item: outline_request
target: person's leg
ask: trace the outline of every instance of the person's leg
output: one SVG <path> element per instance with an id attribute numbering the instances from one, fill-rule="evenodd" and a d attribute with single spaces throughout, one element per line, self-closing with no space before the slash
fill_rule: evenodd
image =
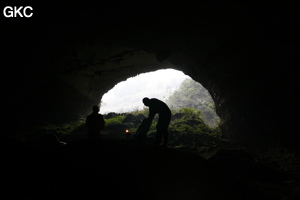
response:
<path id="1" fill-rule="evenodd" d="M 168 126 L 166 126 L 163 132 L 163 144 L 165 147 L 168 143 Z"/>
<path id="2" fill-rule="evenodd" d="M 157 145 L 160 145 L 162 137 L 162 135 L 161 130 L 160 132 L 158 128 L 157 131 L 155 140 L 155 144 Z"/>
<path id="3" fill-rule="evenodd" d="M 166 146 L 168 142 L 168 127 L 170 123 L 171 118 L 171 114 L 168 114 L 164 115 L 160 115 L 156 128 L 157 128 L 156 140 L 156 144 L 158 144 L 158 146 L 161 142 L 162 136 L 164 140 L 163 142 L 163 145 Z"/>
<path id="4" fill-rule="evenodd" d="M 171 117 L 171 115 L 168 115 L 164 116 L 164 117 L 162 125 L 162 129 L 163 133 L 162 131 L 164 142 L 163 140 L 163 145 L 166 146 L 167 146 L 168 142 L 168 135 L 169 135 L 168 131 L 168 127 L 170 123 Z"/>
<path id="5" fill-rule="evenodd" d="M 163 125 L 161 121 L 159 120 L 156 127 L 157 131 L 156 134 L 155 143 L 156 145 L 160 145 L 162 139 L 163 133 Z"/>
<path id="6" fill-rule="evenodd" d="M 168 142 L 168 126 L 170 122 L 167 117 L 167 119 L 161 120 L 160 119 L 157 125 L 157 135 L 156 144 L 158 144 L 158 146 L 161 142 L 162 136 L 163 138 L 163 145 L 166 146 Z"/>

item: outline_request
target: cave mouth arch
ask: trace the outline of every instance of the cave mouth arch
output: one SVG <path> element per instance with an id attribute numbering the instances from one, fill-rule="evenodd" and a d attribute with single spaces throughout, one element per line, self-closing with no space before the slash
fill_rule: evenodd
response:
<path id="1" fill-rule="evenodd" d="M 211 127 L 215 127 L 219 125 L 220 119 L 215 110 L 215 104 L 208 90 L 199 83 L 181 71 L 171 68 L 166 68 L 147 72 L 136 75 L 118 83 L 115 86 L 102 96 L 101 100 L 99 101 L 100 109 L 99 113 L 105 114 L 112 113 L 127 113 L 136 112 L 146 109 L 141 100 L 146 97 L 159 99 L 167 103 L 167 104 L 173 112 L 177 112 L 185 108 L 195 109 L 202 112 L 202 118 L 207 125 Z"/>
<path id="2" fill-rule="evenodd" d="M 45 76 L 41 85 L 50 87 L 39 92 L 40 99 L 36 98 L 37 102 L 30 102 L 30 104 L 39 105 L 43 102 L 50 102 L 45 106 L 41 106 L 43 109 L 38 110 L 39 116 L 38 123 L 52 123 L 59 124 L 84 118 L 91 113 L 92 106 L 98 104 L 104 94 L 112 88 L 118 83 L 136 75 L 157 70 L 170 68 L 181 71 L 199 83 L 208 90 L 214 102 L 217 115 L 220 117 L 220 122 L 223 135 L 232 133 L 229 131 L 231 124 L 226 123 L 234 120 L 231 115 L 233 108 L 226 105 L 226 92 L 222 92 L 223 86 L 220 81 L 224 75 L 223 71 L 218 72 L 217 67 L 222 64 L 221 62 L 211 63 L 207 57 L 206 52 L 201 52 L 201 54 L 196 56 L 191 52 L 187 52 L 179 46 L 172 48 L 168 46 L 162 46 L 156 47 L 151 45 L 129 40 L 116 40 L 112 41 L 108 40 L 104 42 L 98 36 L 96 40 L 90 41 L 83 41 L 80 43 L 76 43 L 71 46 L 67 44 L 61 44 L 60 51 L 53 53 L 61 59 L 46 63 L 50 70 L 43 72 Z M 55 92 L 51 96 L 46 92 L 50 90 Z"/>

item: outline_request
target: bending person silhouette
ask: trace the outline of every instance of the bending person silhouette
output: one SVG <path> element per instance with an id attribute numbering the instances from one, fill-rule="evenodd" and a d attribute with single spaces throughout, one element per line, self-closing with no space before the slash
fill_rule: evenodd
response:
<path id="1" fill-rule="evenodd" d="M 152 98 L 150 99 L 146 97 L 142 99 L 145 106 L 149 107 L 149 115 L 147 119 L 150 126 L 154 117 L 158 112 L 159 115 L 159 119 L 156 127 L 157 131 L 155 140 L 155 144 L 160 145 L 163 136 L 163 146 L 166 146 L 168 142 L 168 128 L 171 118 L 171 112 L 168 106 L 163 102 L 162 101 L 155 98 Z"/>
<path id="2" fill-rule="evenodd" d="M 87 116 L 86 120 L 86 124 L 89 129 L 88 133 L 88 137 L 91 138 L 97 138 L 101 136 L 101 132 L 104 128 L 105 123 L 102 115 L 98 113 L 99 111 L 99 107 L 95 105 L 94 107 L 93 105 L 93 113 L 88 116 Z"/>

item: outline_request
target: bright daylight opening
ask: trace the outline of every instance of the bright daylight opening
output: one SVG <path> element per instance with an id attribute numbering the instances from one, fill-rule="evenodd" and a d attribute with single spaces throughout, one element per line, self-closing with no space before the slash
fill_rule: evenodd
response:
<path id="1" fill-rule="evenodd" d="M 214 107 L 214 103 L 209 93 L 202 85 L 180 71 L 172 69 L 163 69 L 152 72 L 140 74 L 134 77 L 129 78 L 125 81 L 119 83 L 109 91 L 103 95 L 100 105 L 101 104 L 100 113 L 105 114 L 112 113 L 126 113 L 145 109 L 142 99 L 146 97 L 159 99 L 165 102 L 174 112 L 178 112 L 183 109 L 188 108 L 195 110 L 201 111 L 201 116 L 206 124 L 212 127 L 217 125 L 219 121 L 219 118 L 216 113 Z"/>

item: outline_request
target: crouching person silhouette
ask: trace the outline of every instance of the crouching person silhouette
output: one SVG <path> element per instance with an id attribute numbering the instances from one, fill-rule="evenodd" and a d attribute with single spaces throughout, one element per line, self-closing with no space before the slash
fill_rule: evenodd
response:
<path id="1" fill-rule="evenodd" d="M 171 118 L 171 112 L 168 106 L 163 102 L 162 101 L 155 98 L 152 98 L 150 99 L 146 97 L 142 99 L 145 106 L 149 107 L 149 115 L 147 119 L 150 126 L 154 117 L 158 112 L 159 116 L 158 122 L 156 127 L 157 131 L 156 135 L 155 142 L 156 145 L 160 145 L 162 139 L 163 137 L 163 146 L 167 146 L 168 140 L 168 128 Z"/>
<path id="2" fill-rule="evenodd" d="M 99 113 L 99 107 L 95 105 L 94 107 L 93 105 L 93 113 L 88 116 L 87 116 L 86 120 L 86 124 L 89 130 L 87 134 L 88 138 L 94 139 L 95 138 L 99 138 L 102 136 L 101 133 L 101 132 L 104 128 L 105 123 L 104 120 L 103 116 L 100 114 Z"/>

